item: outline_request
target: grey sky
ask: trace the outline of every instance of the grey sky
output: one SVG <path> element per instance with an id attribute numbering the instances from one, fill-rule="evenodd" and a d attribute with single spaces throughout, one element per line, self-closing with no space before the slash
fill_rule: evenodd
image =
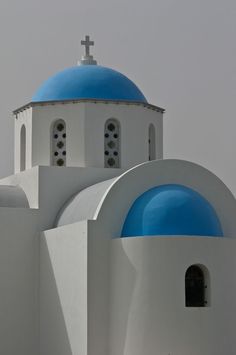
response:
<path id="1" fill-rule="evenodd" d="M 56 72 L 66 67 L 76 64 L 83 51 L 79 44 L 81 37 L 88 33 L 95 41 L 95 46 L 92 51 L 99 63 L 119 70 L 136 82 L 150 103 L 166 108 L 164 128 L 164 146 L 165 158 L 174 157 L 194 161 L 205 166 L 214 172 L 236 193 L 236 169 L 234 164 L 236 148 L 235 132 L 236 126 L 236 73 L 235 69 L 236 63 L 236 4 L 235 0 L 120 0 L 74 1 L 46 0 L 0 0 L 0 35 L 1 51 L 0 80 L 1 103 L 0 110 L 1 116 L 1 133 L 0 148 L 2 152 L 0 162 L 0 176 L 6 176 L 13 172 L 13 120 L 10 115 L 12 110 L 28 102 L 40 83 Z"/>

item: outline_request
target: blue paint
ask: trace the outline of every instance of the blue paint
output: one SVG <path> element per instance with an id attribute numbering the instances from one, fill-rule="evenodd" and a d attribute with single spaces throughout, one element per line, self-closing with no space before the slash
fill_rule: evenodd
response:
<path id="1" fill-rule="evenodd" d="M 32 98 L 32 102 L 71 100 L 85 99 L 112 100 L 128 101 L 147 102 L 147 100 L 139 89 L 132 81 L 122 74 L 112 69 L 94 65 L 82 65 L 66 69 L 63 71 L 58 73 L 45 81 Z"/>
<path id="2" fill-rule="evenodd" d="M 147 191 L 137 198 L 130 209 L 125 221 L 122 232 L 122 236 L 140 236 L 163 235 L 180 235 L 203 236 L 223 236 L 223 234 L 220 222 L 214 209 L 206 199 L 197 192 L 189 188 L 182 185 L 170 184 L 155 187 Z"/>

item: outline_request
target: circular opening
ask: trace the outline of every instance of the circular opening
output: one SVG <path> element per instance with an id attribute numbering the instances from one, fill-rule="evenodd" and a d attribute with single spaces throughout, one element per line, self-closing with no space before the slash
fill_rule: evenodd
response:
<path id="1" fill-rule="evenodd" d="M 58 156 L 58 152 L 56 152 L 55 151 L 54 156 Z"/>
<path id="2" fill-rule="evenodd" d="M 64 164 L 64 160 L 62 159 L 58 159 L 57 162 L 58 167 L 59 166 L 63 166 Z"/>
<path id="3" fill-rule="evenodd" d="M 114 138 L 117 139 L 118 138 L 118 134 L 114 134 Z"/>
<path id="4" fill-rule="evenodd" d="M 109 136 L 109 134 L 107 132 L 105 135 L 105 138 L 108 138 Z"/>
<path id="5" fill-rule="evenodd" d="M 55 133 L 54 138 L 57 139 L 58 137 L 57 133 L 56 135 Z"/>
<path id="6" fill-rule="evenodd" d="M 118 154 L 117 150 L 116 152 L 115 150 L 114 155 L 117 156 Z"/>
<path id="7" fill-rule="evenodd" d="M 61 153 L 65 156 L 66 155 L 66 151 L 64 151 Z"/>
<path id="8" fill-rule="evenodd" d="M 64 127 L 65 126 L 61 123 L 60 122 L 57 126 L 57 130 L 61 132 L 62 130 L 63 132 Z"/>
<path id="9" fill-rule="evenodd" d="M 66 133 L 65 133 L 61 136 L 64 138 L 66 138 Z"/>
<path id="10" fill-rule="evenodd" d="M 60 149 L 64 147 L 64 143 L 61 141 L 60 140 L 57 144 L 57 147 Z"/>
<path id="11" fill-rule="evenodd" d="M 109 158 L 108 161 L 108 165 L 110 166 L 114 166 L 115 164 L 115 160 L 113 158 Z"/>
<path id="12" fill-rule="evenodd" d="M 113 123 L 109 123 L 107 129 L 108 127 L 109 132 L 110 130 L 111 132 L 115 130 L 115 125 Z"/>
<path id="13" fill-rule="evenodd" d="M 107 151 L 105 151 L 105 155 L 109 155 L 109 152 Z"/>
<path id="14" fill-rule="evenodd" d="M 113 149 L 115 146 L 115 142 L 113 141 L 109 141 L 107 144 L 109 148 Z"/>

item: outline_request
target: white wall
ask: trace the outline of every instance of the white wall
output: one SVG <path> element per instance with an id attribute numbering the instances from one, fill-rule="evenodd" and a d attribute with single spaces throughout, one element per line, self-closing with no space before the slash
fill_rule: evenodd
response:
<path id="1" fill-rule="evenodd" d="M 27 110 L 24 110 L 18 113 L 14 116 L 15 124 L 15 134 L 14 143 L 14 169 L 15 173 L 20 172 L 21 170 L 21 140 L 20 142 L 21 134 L 21 129 L 23 125 L 25 125 L 26 131 L 26 169 L 28 169 L 32 167 L 32 108 L 28 108 Z"/>
<path id="2" fill-rule="evenodd" d="M 152 122 L 156 130 L 156 159 L 163 159 L 163 114 L 141 105 L 119 103 L 87 103 L 85 107 L 85 150 L 86 156 L 85 158 L 87 166 L 93 166 L 104 167 L 104 128 L 106 120 L 113 118 L 117 119 L 120 123 L 120 134 L 121 168 L 129 168 L 147 160 L 148 162 L 148 138 L 149 126 Z"/>
<path id="3" fill-rule="evenodd" d="M 113 240 L 112 243 L 110 283 L 110 320 L 109 324 L 110 334 L 110 348 L 109 355 L 155 355 L 159 354 L 190 355 L 234 355 L 236 346 L 235 335 L 236 311 L 236 279 L 232 276 L 236 269 L 236 243 L 235 239 L 208 237 L 149 237 L 137 238 L 133 237 Z M 193 264 L 203 264 L 208 268 L 210 276 L 210 285 L 211 301 L 209 307 L 199 308 L 185 307 L 185 273 L 188 267 Z"/>
<path id="4" fill-rule="evenodd" d="M 181 160 L 170 159 L 166 160 L 158 160 L 142 164 L 129 170 L 119 177 L 108 190 L 93 219 L 102 221 L 109 234 L 114 237 L 118 237 L 121 235 L 122 227 L 129 210 L 136 198 L 146 191 L 153 187 L 164 184 L 182 184 L 198 192 L 209 201 L 215 210 L 222 226 L 223 232 L 226 237 L 236 238 L 236 201 L 233 195 L 220 179 L 208 170 L 196 164 Z M 114 206 L 116 206 L 116 213 L 114 213 Z"/>
<path id="5" fill-rule="evenodd" d="M 70 103 L 63 104 L 57 103 L 54 105 L 38 106 L 34 106 L 33 111 L 33 128 L 32 132 L 33 134 L 32 139 L 33 143 L 32 160 L 32 166 L 39 165 L 44 165 L 51 166 L 51 129 L 54 122 L 59 119 L 63 119 L 66 124 L 66 132 L 67 136 L 66 141 L 67 159 L 67 166 L 84 166 L 84 103 L 76 104 Z"/>
<path id="6" fill-rule="evenodd" d="M 19 185 L 25 193 L 28 200 L 28 201 L 30 208 L 38 208 L 39 206 L 39 171 L 40 167 L 35 167 L 19 173 L 15 174 L 0 180 L 0 184 L 3 188 L 7 185 L 13 186 L 17 186 Z"/>
<path id="7" fill-rule="evenodd" d="M 0 354 L 7 355 L 39 355 L 38 329 L 39 319 L 39 301 L 38 297 L 39 283 L 39 249 L 38 218 L 37 212 L 32 210 L 21 208 L 4 208 L 0 207 L 0 223 L 1 227 L 0 240 L 0 313 L 1 317 L 0 328 Z"/>
<path id="8" fill-rule="evenodd" d="M 148 160 L 148 130 L 151 122 L 156 129 L 156 159 L 162 159 L 163 155 L 163 125 L 162 118 L 163 114 L 146 105 L 132 103 L 96 102 L 60 102 L 56 103 L 46 103 L 35 105 L 31 108 L 27 108 L 16 114 L 15 125 L 15 172 L 20 172 L 20 129 L 23 123 L 26 127 L 26 138 L 27 148 L 26 169 L 39 165 L 51 166 L 51 140 L 52 126 L 55 121 L 62 118 L 66 124 L 66 155 L 67 166 L 96 167 L 104 167 L 104 129 L 105 121 L 110 118 L 115 118 L 120 121 L 121 133 L 121 140 L 120 144 L 121 158 L 121 168 L 127 168 Z"/>
<path id="9" fill-rule="evenodd" d="M 236 229 L 235 219 L 236 211 L 236 203 L 234 197 L 223 183 L 213 174 L 204 168 L 192 163 L 178 160 L 162 160 L 138 166 L 122 175 L 106 193 L 98 210 L 89 224 L 89 248 L 88 253 L 89 263 L 88 346 L 88 355 L 98 354 L 119 355 L 159 354 L 194 355 L 221 355 L 225 353 L 235 355 L 234 325 L 236 320 L 236 303 L 235 299 L 236 281 L 229 277 L 236 269 L 235 255 L 236 251 L 235 237 Z M 226 236 L 222 238 L 181 237 L 119 238 L 125 218 L 133 201 L 142 193 L 153 186 L 166 183 L 177 183 L 189 186 L 205 196 L 216 210 Z M 184 276 L 188 267 L 194 263 L 206 265 L 210 273 L 211 295 L 210 306 L 203 309 L 186 309 L 184 303 Z"/>
<path id="10" fill-rule="evenodd" d="M 235 321 L 235 281 L 228 277 L 236 270 L 235 260 L 236 202 L 229 190 L 218 178 L 207 170 L 193 163 L 175 160 L 160 160 L 138 166 L 123 174 L 106 193 L 99 208 L 94 216 L 95 221 L 83 222 L 47 231 L 41 237 L 41 270 L 42 280 L 38 283 L 38 247 L 37 230 L 53 227 L 57 213 L 64 202 L 78 190 L 105 179 L 115 176 L 119 169 L 75 168 L 39 167 L 3 180 L 22 185 L 22 179 L 31 184 L 26 194 L 32 197 L 28 200 L 34 203 L 37 195 L 39 209 L 37 218 L 32 216 L 38 212 L 21 209 L 0 209 L 0 220 L 2 227 L 1 248 L 3 277 L 3 300 L 0 304 L 6 323 L 2 321 L 2 331 L 5 336 L 2 347 L 4 355 L 22 354 L 31 354 L 37 341 L 38 307 L 37 292 L 40 284 L 41 290 L 41 333 L 41 355 L 77 355 L 81 353 L 88 355 L 119 355 L 122 348 L 125 355 L 143 354 L 141 339 L 150 355 L 157 349 L 158 332 L 163 336 L 159 343 L 163 353 L 177 349 L 177 355 L 189 355 L 192 348 L 192 355 L 227 354 L 232 355 L 230 345 L 234 348 L 233 332 Z M 209 200 L 215 209 L 221 221 L 226 238 L 131 238 L 111 240 L 115 237 L 119 237 L 125 217 L 133 201 L 147 189 L 162 183 L 178 183 L 186 185 L 198 191 Z M 183 304 L 183 281 L 180 277 L 192 263 L 202 263 L 209 269 L 211 276 L 211 306 L 203 310 L 186 310 Z M 13 324 L 13 338 L 9 339 L 9 328 L 5 330 L 5 324 Z M 178 339 L 169 336 L 170 332 L 178 334 Z M 189 339 L 183 341 L 189 330 Z M 87 274 L 87 291 L 84 283 Z M 86 309 L 84 292 L 86 292 L 87 307 Z M 88 314 L 82 312 L 80 305 Z M 170 288 L 169 279 L 173 281 Z M 178 330 L 178 322 L 182 322 Z"/>
<path id="11" fill-rule="evenodd" d="M 41 227 L 44 229 L 49 229 L 54 227 L 56 222 L 56 218 L 59 212 L 72 196 L 76 195 L 80 191 L 93 184 L 115 177 L 123 172 L 121 169 L 88 168 L 76 167 L 71 167 L 67 168 L 61 167 L 55 167 L 39 166 L 0 180 L 0 186 L 4 191 L 6 185 L 10 186 L 20 186 L 24 192 L 28 201 L 30 208 L 40 208 Z"/>
<path id="12" fill-rule="evenodd" d="M 41 247 L 40 252 L 40 355 L 87 355 L 87 341 L 88 333 L 87 329 L 88 299 L 87 289 L 88 277 L 87 236 L 87 222 L 81 222 L 76 224 L 52 230 L 46 231 L 41 235 L 40 243 Z"/>
<path id="13" fill-rule="evenodd" d="M 41 347 L 42 355 L 66 354 L 75 355 L 83 354 L 90 355 L 141 355 L 145 354 L 152 355 L 161 354 L 190 355 L 234 355 L 235 345 L 234 327 L 236 320 L 236 279 L 229 277 L 236 268 L 236 240 L 229 238 L 179 236 L 123 238 L 110 239 L 106 229 L 101 221 L 89 221 L 87 228 L 86 220 L 75 224 L 44 232 L 41 248 Z M 210 302 L 207 308 L 185 308 L 185 273 L 188 267 L 193 264 L 204 265 L 209 271 Z M 85 282 L 85 272 L 88 276 Z M 85 324 L 87 329 L 81 329 Z M 85 304 L 85 298 L 87 302 L 87 310 Z"/>

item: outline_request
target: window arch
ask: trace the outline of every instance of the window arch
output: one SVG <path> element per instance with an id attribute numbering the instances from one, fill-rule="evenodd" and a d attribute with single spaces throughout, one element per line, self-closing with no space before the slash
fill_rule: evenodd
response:
<path id="1" fill-rule="evenodd" d="M 66 148 L 66 124 L 64 120 L 62 119 L 58 119 L 53 123 L 51 131 L 51 161 L 52 165 L 59 166 L 66 166 L 66 153 L 67 155 Z"/>
<path id="2" fill-rule="evenodd" d="M 197 265 L 191 265 L 187 270 L 185 276 L 185 307 L 204 307 L 209 305 L 209 277 L 207 269 L 205 267 Z"/>
<path id="3" fill-rule="evenodd" d="M 156 158 L 156 139 L 155 128 L 153 124 L 150 124 L 149 127 L 148 137 L 149 151 L 148 158 L 149 156 L 149 161 L 157 159 Z"/>
<path id="4" fill-rule="evenodd" d="M 117 119 L 112 118 L 108 119 L 105 123 L 104 132 L 104 166 L 107 168 L 120 168 L 120 159 L 121 161 L 120 152 L 120 124 Z"/>
<path id="5" fill-rule="evenodd" d="M 26 168 L 26 130 L 25 125 L 22 125 L 20 133 L 20 171 L 24 171 Z"/>

